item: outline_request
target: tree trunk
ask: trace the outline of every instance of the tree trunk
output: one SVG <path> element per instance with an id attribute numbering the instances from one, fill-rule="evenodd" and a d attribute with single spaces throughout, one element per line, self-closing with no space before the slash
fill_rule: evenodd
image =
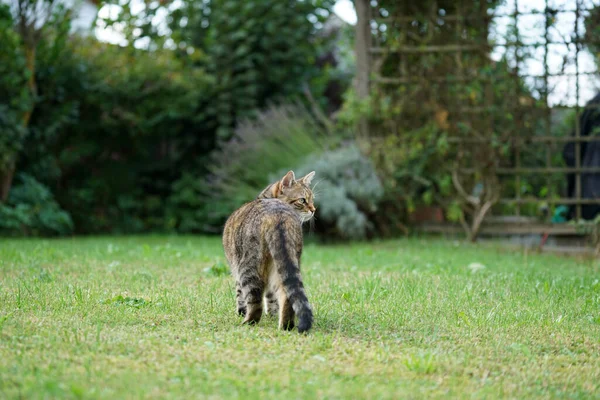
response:
<path id="1" fill-rule="evenodd" d="M 27 86 L 29 93 L 31 97 L 31 104 L 28 110 L 24 113 L 22 122 L 24 127 L 27 128 L 29 125 L 30 120 L 35 106 L 37 94 L 37 86 L 35 78 L 36 62 L 36 45 L 30 46 L 26 45 L 25 48 L 26 63 L 26 67 L 29 73 L 29 77 L 27 82 Z"/>
<path id="2" fill-rule="evenodd" d="M 15 169 L 15 164 L 13 160 L 9 165 L 7 169 L 3 171 L 0 171 L 0 202 L 4 203 L 7 201 L 14 175 Z"/>
<path id="3" fill-rule="evenodd" d="M 356 93 L 359 100 L 363 100 L 369 96 L 369 76 L 370 72 L 369 55 L 369 45 L 371 38 L 371 34 L 369 22 L 370 18 L 370 4 L 368 0 L 356 0 L 355 4 L 357 16 L 357 22 L 355 26 L 356 37 L 355 42 L 356 68 L 355 85 Z M 357 127 L 358 134 L 362 139 L 369 137 L 369 130 L 367 121 L 365 116 L 361 116 Z"/>
<path id="4" fill-rule="evenodd" d="M 494 205 L 495 201 L 488 201 L 480 208 L 476 210 L 472 224 L 470 235 L 470 242 L 475 242 L 476 241 L 482 224 L 484 220 L 486 215 L 493 205 Z"/>

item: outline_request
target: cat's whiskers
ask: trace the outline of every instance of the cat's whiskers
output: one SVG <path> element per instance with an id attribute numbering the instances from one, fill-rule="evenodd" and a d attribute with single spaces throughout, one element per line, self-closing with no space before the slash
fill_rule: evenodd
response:
<path id="1" fill-rule="evenodd" d="M 317 187 L 324 179 L 322 179 L 317 182 L 315 184 L 312 188 L 312 190 L 314 193 Z"/>

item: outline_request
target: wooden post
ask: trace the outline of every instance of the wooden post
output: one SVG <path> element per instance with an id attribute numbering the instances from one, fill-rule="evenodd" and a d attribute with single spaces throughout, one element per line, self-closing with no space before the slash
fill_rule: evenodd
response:
<path id="1" fill-rule="evenodd" d="M 578 139 L 575 144 L 575 168 L 578 170 L 575 176 L 575 192 L 578 202 L 576 205 L 576 221 L 582 220 L 582 209 L 581 205 L 582 197 L 582 177 L 581 170 L 582 166 L 581 153 L 581 143 Z M 576 119 L 575 138 L 580 139 L 581 135 L 580 114 L 580 83 L 579 56 L 580 46 L 575 46 L 575 66 L 576 70 L 575 74 L 576 86 Z M 581 14 L 580 6 L 581 8 L 580 0 L 576 0 L 575 23 L 575 38 L 578 44 L 579 42 L 579 25 Z"/>
<path id="2" fill-rule="evenodd" d="M 519 24 L 518 26 L 519 16 L 519 4 L 518 0 L 514 0 L 514 13 L 513 15 L 515 27 L 515 45 L 514 49 L 515 65 L 514 78 L 515 76 L 515 96 L 514 101 L 518 103 L 520 95 L 519 64 L 520 61 L 519 56 L 519 50 L 522 45 L 520 39 Z M 516 172 L 515 181 L 515 196 L 517 200 L 516 207 L 516 215 L 521 216 L 521 171 L 521 141 L 519 137 L 515 137 L 515 168 Z"/>
<path id="3" fill-rule="evenodd" d="M 544 44 L 544 54 L 543 58 L 544 74 L 544 98 L 545 128 L 545 135 L 551 137 L 552 135 L 552 109 L 548 98 L 550 90 L 549 77 L 549 69 L 550 69 L 548 61 L 550 36 L 549 34 L 552 24 L 550 17 L 550 13 L 546 12 L 545 17 Z M 551 142 L 546 144 L 546 168 L 552 168 L 552 163 L 551 159 L 552 155 L 552 151 L 556 151 L 557 147 Z M 552 174 L 547 174 L 546 184 L 548 188 L 546 198 L 548 202 L 548 206 L 550 206 L 550 201 L 553 194 L 551 190 L 552 184 Z M 545 0 L 545 10 L 550 10 L 549 0 Z M 552 208 L 548 207 L 549 216 L 552 217 Z"/>
<path id="4" fill-rule="evenodd" d="M 370 24 L 369 0 L 356 0 L 355 4 L 357 16 L 357 22 L 355 27 L 356 33 L 355 43 L 356 61 L 357 70 L 355 80 L 355 87 L 358 99 L 363 100 L 367 98 L 369 94 L 370 54 L 369 55 L 371 41 Z M 358 137 L 365 138 L 369 136 L 367 120 L 363 116 L 358 124 Z"/>

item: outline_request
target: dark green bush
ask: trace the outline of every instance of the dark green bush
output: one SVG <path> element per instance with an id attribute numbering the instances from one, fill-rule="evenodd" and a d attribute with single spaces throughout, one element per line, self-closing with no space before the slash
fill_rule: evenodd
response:
<path id="1" fill-rule="evenodd" d="M 6 169 L 35 178 L 72 217 L 75 233 L 176 231 L 191 232 L 217 230 L 224 217 L 248 195 L 266 184 L 268 174 L 319 149 L 321 139 L 306 132 L 323 130 L 305 112 L 287 111 L 290 122 L 272 125 L 285 132 L 280 138 L 259 142 L 272 150 L 255 159 L 242 158 L 228 169 L 221 165 L 223 150 L 220 145 L 231 136 L 234 127 L 240 125 L 238 131 L 271 128 L 269 120 L 251 121 L 269 102 L 279 98 L 297 98 L 302 95 L 307 83 L 319 81 L 315 58 L 321 42 L 316 33 L 333 3 L 329 0 L 295 2 L 288 7 L 260 0 L 250 2 L 213 0 L 203 2 L 183 1 L 179 10 L 166 4 L 145 3 L 145 11 L 134 17 L 127 6 L 114 23 L 121 24 L 129 45 L 124 47 L 99 43 L 93 39 L 69 36 L 69 19 L 51 19 L 36 47 L 35 74 L 36 95 L 31 98 L 28 94 L 22 42 L 7 6 L 0 7 L 0 179 Z M 28 233 L 52 234 L 70 232 L 52 218 L 40 217 L 50 229 L 29 228 L 31 219 L 22 205 L 3 204 L 4 232 L 22 230 Z M 171 33 L 165 34 L 151 26 L 152 14 L 168 12 Z M 228 177 L 216 173 L 221 168 L 239 176 L 246 185 L 234 190 Z M 25 110 L 33 110 L 28 124 L 21 124 Z M 239 167 L 253 161 L 256 174 Z M 143 50 L 132 45 L 147 39 L 149 44 Z M 319 91 L 313 90 L 316 105 L 322 100 Z M 252 134 L 240 134 L 248 140 L 254 140 Z M 185 17 L 189 25 L 179 24 Z M 196 14 L 180 11 L 194 9 Z M 210 164 L 220 158 L 214 169 Z"/>
<path id="2" fill-rule="evenodd" d="M 22 41 L 13 28 L 14 24 L 9 5 L 0 2 L 0 203 L 6 195 L 13 175 L 15 163 L 19 153 L 23 150 L 24 140 L 28 133 L 22 122 L 24 112 L 31 104 L 31 97 L 26 89 L 27 76 L 25 58 L 22 49 Z"/>
<path id="3" fill-rule="evenodd" d="M 21 174 L 17 176 L 16 182 L 11 191 L 8 201 L 4 204 L 0 204 L 0 233 L 12 235 L 20 234 L 29 235 L 63 235 L 70 234 L 73 230 L 73 223 L 69 214 L 60 208 L 49 189 L 29 175 Z"/>
<path id="4" fill-rule="evenodd" d="M 208 88 L 212 80 L 200 69 L 189 69 L 169 51 L 150 52 L 84 41 L 74 52 L 73 63 L 64 67 L 79 77 L 79 87 L 65 87 L 66 97 L 78 96 L 76 121 L 63 129 L 60 137 L 47 145 L 51 150 L 48 155 L 29 160 L 28 168 L 37 172 L 46 165 L 59 165 L 58 177 L 49 177 L 54 185 L 65 187 L 59 193 L 58 199 L 72 214 L 79 232 L 138 232 L 152 230 L 162 230 L 168 227 L 165 218 L 165 201 L 171 191 L 171 184 L 181 175 L 182 171 L 194 166 L 215 147 L 215 133 L 206 114 L 199 111 L 208 100 Z"/>
<path id="5" fill-rule="evenodd" d="M 219 136 L 224 139 L 231 137 L 235 122 L 246 117 L 252 117 L 256 110 L 264 108 L 269 100 L 281 100 L 301 93 L 303 84 L 317 73 L 314 63 L 316 48 L 314 41 L 308 39 L 313 37 L 316 29 L 310 18 L 323 19 L 323 14 L 318 12 L 321 4 L 328 8 L 332 2 L 324 1 L 313 2 L 309 1 L 274 2 L 269 0 L 248 1 L 212 0 L 211 5 L 210 31 L 207 37 L 206 47 L 209 53 L 209 66 L 214 73 L 220 77 L 215 103 L 218 108 L 219 126 Z"/>
<path id="6" fill-rule="evenodd" d="M 166 218 L 167 227 L 170 229 L 175 229 L 180 232 L 205 232 L 218 231 L 218 229 L 207 224 L 205 205 L 206 200 L 203 195 L 205 187 L 205 182 L 202 178 L 186 172 L 172 185 L 172 192 L 167 202 L 168 206 Z"/>

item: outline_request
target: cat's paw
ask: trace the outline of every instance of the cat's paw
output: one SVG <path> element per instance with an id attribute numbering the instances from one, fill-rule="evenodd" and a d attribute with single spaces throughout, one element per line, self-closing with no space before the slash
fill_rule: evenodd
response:
<path id="1" fill-rule="evenodd" d="M 245 318 L 243 322 L 243 324 L 253 325 L 258 323 L 260 321 L 262 314 L 263 310 L 261 309 L 251 309 L 251 311 L 247 313 L 246 312 Z"/>
<path id="2" fill-rule="evenodd" d="M 290 331 L 294 329 L 295 325 L 293 318 L 292 320 L 287 321 L 279 323 L 279 329 L 281 330 L 285 330 Z"/>

